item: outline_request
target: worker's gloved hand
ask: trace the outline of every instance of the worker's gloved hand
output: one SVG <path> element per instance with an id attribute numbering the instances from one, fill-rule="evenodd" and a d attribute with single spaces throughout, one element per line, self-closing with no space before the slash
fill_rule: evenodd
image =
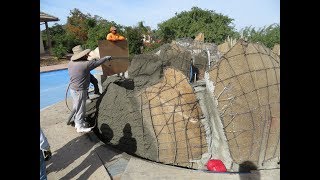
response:
<path id="1" fill-rule="evenodd" d="M 110 56 L 105 56 L 102 58 L 101 59 L 105 60 L 105 59 L 109 61 L 110 60 L 113 58 Z"/>
<path id="2" fill-rule="evenodd" d="M 43 153 L 45 161 L 47 161 L 51 158 L 52 154 L 50 149 L 46 151 L 43 151 Z"/>

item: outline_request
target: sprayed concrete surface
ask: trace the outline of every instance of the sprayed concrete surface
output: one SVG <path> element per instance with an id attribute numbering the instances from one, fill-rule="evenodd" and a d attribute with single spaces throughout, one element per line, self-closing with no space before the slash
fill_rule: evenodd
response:
<path id="1" fill-rule="evenodd" d="M 96 106 L 97 112 L 92 120 L 98 122 L 99 137 L 106 143 L 122 151 L 157 162 L 196 169 L 205 169 L 204 165 L 209 158 L 222 159 L 228 170 L 238 171 L 240 165 L 247 164 L 246 160 L 253 161 L 257 164 L 267 164 L 259 161 L 257 156 L 252 155 L 264 154 L 263 150 L 247 144 L 254 143 L 258 147 L 257 135 L 251 135 L 257 128 L 250 129 L 250 118 L 263 124 L 266 119 L 261 120 L 255 116 L 246 118 L 257 105 L 247 111 L 234 113 L 229 109 L 225 113 L 225 107 L 235 101 L 238 109 L 244 107 L 246 102 L 242 103 L 243 96 L 237 99 L 228 96 L 230 90 L 240 91 L 242 86 L 247 87 L 252 84 L 251 89 L 254 93 L 262 82 L 268 82 L 266 87 L 274 83 L 260 73 L 266 74 L 265 69 L 269 72 L 268 65 L 273 56 L 265 51 L 259 52 L 253 51 L 254 48 L 249 48 L 247 52 L 243 53 L 243 49 L 235 45 L 229 52 L 218 61 L 219 54 L 215 53 L 217 49 L 214 44 L 194 43 L 184 40 L 164 45 L 152 53 L 138 55 L 134 56 L 128 70 L 128 79 L 112 76 L 103 83 L 104 91 Z M 212 100 L 212 105 L 203 102 L 202 109 L 209 108 L 205 116 L 202 114 L 198 101 L 202 99 L 196 96 L 191 86 L 193 77 L 191 69 L 198 71 L 196 79 L 198 83 L 203 78 L 210 67 L 209 72 L 219 72 L 218 75 L 210 73 L 210 82 L 220 83 L 215 88 L 217 93 L 213 94 L 201 92 L 203 99 Z M 258 61 L 262 54 L 266 57 L 263 61 L 263 65 L 258 74 L 254 70 L 254 76 L 262 78 L 246 85 L 248 78 L 238 80 L 237 76 L 227 76 L 226 82 L 218 79 L 224 79 L 224 75 L 234 71 L 244 72 L 243 65 L 252 62 L 253 65 L 258 66 Z M 219 68 L 221 64 L 226 64 L 226 56 L 231 59 L 233 69 Z M 221 94 L 227 87 L 228 82 L 234 82 L 245 81 L 240 87 L 233 83 L 229 90 Z M 246 97 L 250 102 L 260 100 L 256 96 L 252 96 L 250 92 Z M 229 121 L 236 125 L 235 130 L 231 131 L 232 125 L 225 129 Z M 280 167 L 276 164 L 272 166 L 259 166 L 259 169 Z M 269 88 L 267 93 L 271 95 L 278 92 Z M 241 142 L 239 146 L 232 137 L 235 136 Z M 238 73 L 241 77 L 251 75 L 248 73 L 244 74 Z M 196 123 L 202 121 L 191 127 L 189 122 Z M 216 99 L 219 100 L 220 106 L 216 105 Z M 243 152 L 236 148 L 242 146 Z M 270 143 L 271 150 L 276 149 Z M 209 80 L 204 80 L 206 87 Z M 219 118 L 225 114 L 224 120 Z M 276 153 L 275 158 L 281 158 Z M 242 58 L 248 56 L 249 60 Z M 273 136 L 276 141 L 278 136 Z M 269 160 L 269 156 L 263 159 Z M 256 133 L 260 133 L 260 128 Z"/>
<path id="2" fill-rule="evenodd" d="M 97 121 L 98 132 L 99 136 L 105 143 L 130 154 L 135 155 L 151 160 L 168 164 L 197 168 L 193 163 L 195 159 L 199 160 L 206 147 L 204 132 L 200 123 L 192 126 L 188 122 L 190 118 L 198 122 L 201 114 L 199 109 L 193 91 L 186 92 L 187 87 L 191 87 L 189 83 L 189 73 L 191 62 L 194 59 L 192 51 L 195 47 L 198 51 L 200 47 L 186 41 L 181 43 L 187 44 L 187 47 L 176 42 L 162 46 L 157 53 L 143 54 L 134 56 L 130 64 L 128 71 L 128 78 L 125 83 L 121 78 L 112 76 L 107 79 L 103 84 L 105 90 L 97 104 L 97 112 L 93 120 Z M 207 63 L 207 55 L 203 53 L 195 55 L 197 60 L 195 64 L 198 69 L 204 70 Z M 152 103 L 156 98 L 144 100 L 145 91 L 149 88 L 149 94 L 156 94 L 164 96 L 160 101 Z M 150 117 L 146 119 L 146 115 L 147 110 L 144 110 L 146 103 L 150 106 L 160 106 L 161 111 L 158 109 L 153 112 L 149 111 Z M 169 75 L 170 77 L 164 78 L 164 71 L 168 68 L 173 68 L 175 73 Z M 155 123 L 156 116 L 159 117 L 162 113 L 167 115 Z M 179 81 L 178 76 L 183 76 Z M 185 151 L 181 154 L 178 150 Z M 181 138 L 187 137 L 186 141 Z M 180 157 L 187 157 L 182 160 Z M 194 99 L 191 103 L 190 98 Z M 171 85 L 170 82 L 176 82 Z M 192 140 L 197 142 L 191 143 Z M 181 133 L 183 135 L 175 135 Z M 168 152 L 172 149 L 172 153 Z"/>
<path id="3" fill-rule="evenodd" d="M 97 105 L 98 109 L 97 114 L 97 126 L 99 129 L 101 134 L 101 138 L 105 143 L 110 145 L 119 150 L 132 154 L 144 155 L 151 158 L 155 156 L 156 150 L 152 150 L 146 151 L 145 147 L 147 146 L 154 147 L 147 144 L 154 142 L 151 136 L 143 136 L 143 130 L 141 129 L 142 117 L 139 108 L 138 104 L 135 99 L 133 90 L 127 89 L 122 87 L 115 83 L 118 77 L 109 77 L 104 83 L 107 87 L 107 91 L 104 93 L 102 95 L 101 101 L 98 101 Z"/>

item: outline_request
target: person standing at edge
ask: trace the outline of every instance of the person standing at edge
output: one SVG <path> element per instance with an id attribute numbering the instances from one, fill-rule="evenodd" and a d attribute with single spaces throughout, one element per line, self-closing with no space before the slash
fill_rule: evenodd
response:
<path id="1" fill-rule="evenodd" d="M 47 180 L 46 168 L 46 164 L 45 161 L 48 161 L 51 157 L 51 153 L 50 146 L 46 137 L 43 132 L 41 128 L 40 129 L 40 180 Z"/>
<path id="2" fill-rule="evenodd" d="M 109 33 L 107 35 L 106 40 L 113 41 L 113 42 L 118 41 L 126 40 L 125 39 L 125 37 L 120 35 L 120 34 L 117 33 L 117 28 L 114 26 L 113 25 L 110 29 Z M 120 74 L 120 73 L 117 74 L 119 78 Z"/>
<path id="3" fill-rule="evenodd" d="M 106 40 L 113 41 L 118 41 L 125 40 L 124 36 L 119 35 L 117 32 L 117 28 L 113 26 L 110 28 L 110 31 L 107 35 Z"/>
<path id="4" fill-rule="evenodd" d="M 80 44 L 72 48 L 73 54 L 71 60 L 68 64 L 68 71 L 70 78 L 70 91 L 73 101 L 73 109 L 75 118 L 74 119 L 76 131 L 79 133 L 84 132 L 90 132 L 93 127 L 89 127 L 88 123 L 84 121 L 86 110 L 86 103 L 90 81 L 90 71 L 94 69 L 102 64 L 108 60 L 111 60 L 111 56 L 106 56 L 98 60 L 88 60 L 88 57 L 91 50 L 86 48 L 84 51 Z"/>

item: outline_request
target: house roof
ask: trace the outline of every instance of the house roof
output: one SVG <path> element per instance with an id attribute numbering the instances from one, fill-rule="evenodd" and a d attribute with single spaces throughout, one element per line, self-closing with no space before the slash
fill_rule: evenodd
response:
<path id="1" fill-rule="evenodd" d="M 40 22 L 48 22 L 55 21 L 59 21 L 59 18 L 56 17 L 40 11 Z"/>

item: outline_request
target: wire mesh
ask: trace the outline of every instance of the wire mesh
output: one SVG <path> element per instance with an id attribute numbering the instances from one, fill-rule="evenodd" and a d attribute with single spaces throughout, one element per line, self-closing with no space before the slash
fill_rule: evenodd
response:
<path id="1" fill-rule="evenodd" d="M 130 63 L 128 71 L 128 78 L 133 80 L 134 86 L 131 90 L 119 86 L 118 79 L 110 76 L 105 83 L 110 83 L 97 108 L 98 127 L 102 138 L 115 147 L 147 159 L 168 164 L 198 169 L 204 168 L 197 165 L 195 160 L 200 160 L 204 154 L 210 154 L 208 146 L 207 138 L 218 135 L 206 135 L 205 129 L 213 127 L 204 127 L 201 121 L 206 120 L 194 91 L 190 83 L 193 78 L 200 80 L 204 78 L 205 72 L 209 72 L 209 78 L 214 84 L 213 94 L 218 103 L 218 109 L 231 155 L 234 162 L 239 164 L 245 161 L 252 161 L 259 167 L 266 167 L 262 164 L 270 162 L 278 162 L 280 158 L 280 66 L 279 57 L 264 46 L 259 44 L 253 44 L 240 40 L 221 57 L 215 44 L 196 41 L 189 39 L 180 39 L 169 44 L 165 44 L 152 52 L 135 56 Z M 193 69 L 197 70 L 197 77 L 189 71 Z"/>
<path id="2" fill-rule="evenodd" d="M 205 132 L 201 123 L 200 120 L 202 113 L 200 106 L 187 79 L 181 72 L 171 68 L 167 68 L 164 73 L 164 79 L 159 83 L 146 89 L 142 95 L 142 108 L 142 113 L 147 115 L 142 119 L 152 122 L 154 133 L 157 140 L 158 152 L 158 161 L 167 164 L 196 168 L 198 166 L 189 160 L 201 159 L 201 155 L 207 151 L 207 144 L 205 138 Z"/>
<path id="3" fill-rule="evenodd" d="M 210 78 L 213 82 L 215 87 L 213 93 L 218 102 L 218 107 L 224 130 L 229 145 L 229 149 L 234 162 L 240 164 L 246 161 L 251 161 L 261 169 L 268 160 L 274 160 L 273 166 L 275 167 L 280 160 L 280 70 L 279 57 L 263 45 L 259 44 L 248 43 L 240 39 L 221 59 L 209 72 Z"/>

